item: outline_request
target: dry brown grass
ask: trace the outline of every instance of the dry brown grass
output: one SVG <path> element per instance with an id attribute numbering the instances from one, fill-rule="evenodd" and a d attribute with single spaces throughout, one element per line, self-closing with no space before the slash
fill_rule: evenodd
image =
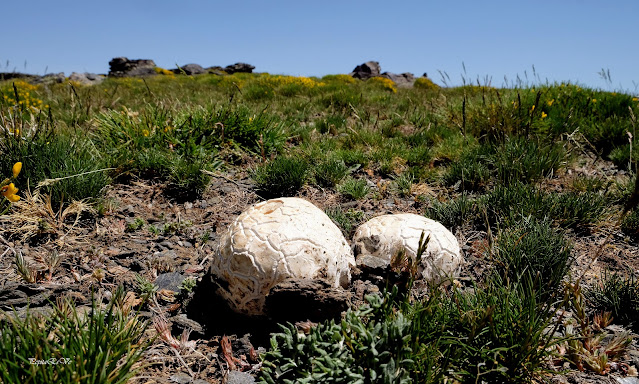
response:
<path id="1" fill-rule="evenodd" d="M 84 201 L 73 201 L 66 206 L 62 205 L 58 211 L 53 209 L 50 195 L 42 195 L 38 189 L 33 193 L 27 190 L 19 202 L 15 203 L 10 213 L 6 215 L 0 216 L 0 233 L 12 237 L 20 237 L 23 243 L 37 236 L 50 235 L 52 240 L 60 247 L 78 235 L 74 233 L 79 227 L 79 222 L 83 213 L 95 213 L 93 208 Z"/>

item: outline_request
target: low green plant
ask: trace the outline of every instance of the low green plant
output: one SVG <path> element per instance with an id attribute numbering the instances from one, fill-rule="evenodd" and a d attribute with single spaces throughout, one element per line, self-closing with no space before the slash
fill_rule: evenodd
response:
<path id="1" fill-rule="evenodd" d="M 338 185 L 337 190 L 343 195 L 349 198 L 354 200 L 358 200 L 363 198 L 367 196 L 370 191 L 370 188 L 367 183 L 366 179 L 356 179 L 352 177 L 347 177 L 342 183 Z"/>
<path id="2" fill-rule="evenodd" d="M 332 158 L 321 162 L 315 166 L 313 172 L 316 183 L 322 187 L 333 187 L 340 183 L 348 174 L 350 170 L 346 165 L 344 161 Z"/>
<path id="3" fill-rule="evenodd" d="M 133 232 L 142 228 L 147 223 L 141 218 L 137 218 L 133 221 L 128 223 L 125 228 L 127 232 Z"/>
<path id="4" fill-rule="evenodd" d="M 491 172 L 487 161 L 483 155 L 477 149 L 466 153 L 456 162 L 450 165 L 443 176 L 445 184 L 456 187 L 456 189 L 463 191 L 480 191 L 485 189 L 490 180 Z"/>
<path id="5" fill-rule="evenodd" d="M 451 372 L 453 377 L 463 383 L 513 383 L 532 382 L 544 372 L 546 362 L 555 353 L 550 350 L 557 343 L 553 338 L 553 318 L 556 314 L 555 303 L 551 301 L 540 301 L 533 288 L 534 284 L 525 281 L 528 276 L 519 281 L 508 281 L 504 279 L 495 278 L 485 287 L 476 286 L 472 292 L 455 290 L 447 304 L 446 323 L 442 329 L 450 330 L 450 344 L 455 353 L 451 358 Z"/>
<path id="6" fill-rule="evenodd" d="M 639 331 L 639 281 L 635 275 L 625 276 L 616 272 L 605 271 L 600 280 L 584 293 L 586 299 L 589 307 L 597 311 L 607 311 L 611 313 L 613 318 L 617 324 L 627 325 L 633 328 L 635 332 Z"/>
<path id="7" fill-rule="evenodd" d="M 308 164 L 305 159 L 294 157 L 278 157 L 273 160 L 256 168 L 253 172 L 252 177 L 255 182 L 257 193 L 264 198 L 269 198 L 291 196 L 295 196 L 305 183 L 307 179 L 309 168 Z"/>
<path id="8" fill-rule="evenodd" d="M 629 236 L 635 238 L 639 238 L 639 210 L 635 209 L 626 215 L 623 219 L 620 227 L 623 232 Z"/>
<path id="9" fill-rule="evenodd" d="M 349 238 L 353 231 L 356 226 L 363 222 L 364 216 L 364 212 L 350 208 L 346 210 L 340 206 L 333 206 L 325 209 L 325 213 L 334 221 L 341 230 L 345 237 Z"/>
<path id="10" fill-rule="evenodd" d="M 425 215 L 430 218 L 439 222 L 451 230 L 454 231 L 477 222 L 481 219 L 481 207 L 479 202 L 468 193 L 463 193 L 456 198 L 446 202 L 432 201 L 431 206 L 427 208 Z"/>
<path id="11" fill-rule="evenodd" d="M 608 193 L 610 189 L 614 184 L 614 182 L 603 177 L 595 176 L 580 176 L 573 179 L 570 186 L 573 191 L 578 192 L 603 193 L 604 195 Z"/>
<path id="12" fill-rule="evenodd" d="M 154 296 L 157 291 L 158 287 L 152 282 L 143 276 L 138 274 L 135 275 L 136 282 L 136 286 L 137 290 L 140 294 L 140 297 L 146 302 L 150 298 Z"/>
<path id="13" fill-rule="evenodd" d="M 586 231 L 600 220 L 608 209 L 608 203 L 606 197 L 600 194 L 589 192 L 577 193 L 573 192 L 559 193 L 545 193 L 532 186 L 517 182 L 507 186 L 498 185 L 481 199 L 487 211 L 491 223 L 501 222 L 511 226 L 522 217 L 531 216 L 541 220 L 549 217 L 558 225 L 563 228 L 570 228 L 577 231 Z"/>
<path id="14" fill-rule="evenodd" d="M 103 189 L 110 181 L 107 173 L 104 169 L 106 163 L 91 141 L 81 135 L 66 134 L 56 128 L 56 123 L 51 116 L 47 117 L 42 114 L 32 115 L 27 120 L 17 121 L 2 118 L 5 111 L 0 108 L 0 152 L 4 158 L 0 165 L 0 174 L 8 174 L 13 164 L 20 161 L 25 166 L 20 177 L 33 187 L 45 182 L 41 189 L 42 193 L 51 195 L 53 208 L 58 209 L 64 200 L 96 199 L 101 196 Z"/>
<path id="15" fill-rule="evenodd" d="M 343 116 L 339 115 L 332 115 L 324 118 L 318 119 L 315 124 L 316 129 L 322 134 L 331 133 L 329 134 L 336 135 L 346 124 L 346 120 Z"/>
<path id="16" fill-rule="evenodd" d="M 376 295 L 366 296 L 367 303 L 358 309 L 348 311 L 341 322 L 330 321 L 311 328 L 308 335 L 300 334 L 292 324 L 281 326 L 282 332 L 274 334 L 271 339 L 271 350 L 263 356 L 263 364 L 259 379 L 261 383 L 312 383 L 323 382 L 348 383 L 409 383 L 414 381 L 422 383 L 436 383 L 442 380 L 446 371 L 446 359 L 440 357 L 440 338 L 435 334 L 437 327 L 413 318 L 418 318 L 425 312 L 411 311 L 408 306 L 402 304 L 396 288 L 380 297 Z M 435 310 L 434 304 L 428 304 L 428 310 Z"/>
<path id="17" fill-rule="evenodd" d="M 508 137 L 501 143 L 484 143 L 477 147 L 471 147 L 463 153 L 459 161 L 450 165 L 444 176 L 444 181 L 449 185 L 457 185 L 460 190 L 476 191 L 484 189 L 488 183 L 492 180 L 501 184 L 508 185 L 519 182 L 529 183 L 552 174 L 566 164 L 567 154 L 561 145 L 555 144 L 542 144 L 536 141 L 518 137 Z"/>
<path id="18" fill-rule="evenodd" d="M 4 319 L 0 324 L 0 381 L 5 383 L 93 383 L 124 384 L 137 373 L 136 365 L 150 343 L 141 341 L 147 325 L 124 305 L 124 290 L 118 289 L 104 310 L 93 299 L 91 310 L 83 313 L 70 299 L 58 300 L 50 314 L 36 315 L 30 312 L 22 319 L 15 314 L 5 313 Z"/>
<path id="19" fill-rule="evenodd" d="M 530 290 L 536 294 L 541 302 L 557 296 L 560 291 L 561 282 L 569 270 L 572 261 L 570 245 L 562 233 L 552 227 L 552 222 L 548 219 L 542 220 L 529 216 L 520 218 L 513 226 L 501 230 L 497 235 L 492 252 L 495 261 L 490 278 L 498 277 L 513 281 L 521 281 L 534 284 Z"/>
<path id="20" fill-rule="evenodd" d="M 416 178 L 409 172 L 405 172 L 392 178 L 393 180 L 394 186 L 398 194 L 403 197 L 407 197 L 411 195 L 412 189 L 413 184 Z"/>
<path id="21" fill-rule="evenodd" d="M 581 371 L 587 369 L 601 375 L 609 374 L 612 363 L 618 363 L 626 353 L 629 346 L 633 342 L 633 338 L 628 331 L 618 332 L 611 336 L 604 329 L 613 322 L 612 312 L 597 312 L 591 317 L 586 314 L 586 301 L 579 282 L 566 284 L 566 307 L 575 315 L 564 322 L 565 351 L 567 359 Z"/>
<path id="22" fill-rule="evenodd" d="M 467 383 L 490 382 L 530 382 L 541 374 L 555 344 L 551 324 L 555 314 L 554 303 L 538 301 L 530 283 L 501 281 L 496 278 L 487 286 L 468 291 L 453 288 L 447 293 L 439 287 L 430 287 L 424 299 L 417 301 L 396 286 L 380 295 L 366 296 L 367 304 L 356 310 L 349 310 L 341 322 L 328 321 L 310 329 L 309 334 L 302 334 L 292 325 L 282 326 L 282 332 L 272 335 L 270 351 L 263 355 L 263 364 L 259 379 L 261 383 L 306 383 L 325 382 L 348 383 L 426 383 L 456 382 Z"/>

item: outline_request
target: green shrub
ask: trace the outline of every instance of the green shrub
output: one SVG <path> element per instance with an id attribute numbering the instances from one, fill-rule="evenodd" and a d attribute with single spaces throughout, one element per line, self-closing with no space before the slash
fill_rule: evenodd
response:
<path id="1" fill-rule="evenodd" d="M 475 223 L 481 218 L 480 214 L 481 210 L 480 204 L 467 193 L 463 193 L 458 197 L 447 202 L 433 201 L 431 207 L 427 208 L 425 216 L 439 222 L 452 231 Z"/>
<path id="2" fill-rule="evenodd" d="M 340 130 L 342 128 L 346 126 L 346 120 L 343 116 L 339 115 L 333 115 L 323 118 L 319 119 L 315 121 L 315 126 L 319 133 L 323 134 L 330 133 L 336 135 Z"/>
<path id="3" fill-rule="evenodd" d="M 613 148 L 607 157 L 620 169 L 629 170 L 631 161 L 630 145 L 626 144 Z M 639 149 L 635 146 L 633 146 L 632 151 L 632 161 L 636 161 L 639 157 Z"/>
<path id="4" fill-rule="evenodd" d="M 572 190 L 578 192 L 603 193 L 604 195 L 608 193 L 610 189 L 614 184 L 614 182 L 603 177 L 593 176 L 580 176 L 573 179 L 570 186 Z"/>
<path id="5" fill-rule="evenodd" d="M 305 159 L 290 157 L 277 157 L 272 161 L 260 166 L 253 172 L 252 177 L 256 184 L 257 193 L 264 198 L 269 198 L 295 196 L 305 183 L 308 175 L 308 164 Z"/>
<path id="6" fill-rule="evenodd" d="M 263 364 L 259 379 L 261 383 L 316 383 L 320 382 L 349 383 L 407 383 L 415 381 L 422 383 L 439 383 L 446 371 L 445 359 L 440 359 L 444 364 L 438 367 L 435 363 L 440 361 L 439 338 L 434 334 L 438 327 L 415 318 L 423 317 L 424 312 L 412 311 L 405 305 L 397 311 L 397 288 L 393 292 L 385 293 L 383 297 L 372 295 L 366 297 L 367 304 L 356 310 L 349 310 L 340 324 L 332 321 L 313 327 L 308 335 L 300 335 L 293 325 L 282 326 L 282 332 L 274 334 L 271 339 L 271 350 L 263 356 Z M 427 310 L 435 310 L 435 306 L 431 304 Z"/>
<path id="7" fill-rule="evenodd" d="M 325 212 L 336 224 L 342 231 L 342 232 L 346 238 L 350 238 L 356 226 L 357 226 L 363 222 L 364 212 L 352 209 L 345 210 L 340 206 L 336 206 L 334 207 L 330 207 L 325 210 Z"/>
<path id="8" fill-rule="evenodd" d="M 595 284 L 589 289 L 585 291 L 585 296 L 591 308 L 598 311 L 607 311 L 612 313 L 613 319 L 616 324 L 628 325 L 632 327 L 635 332 L 639 332 L 639 280 L 633 275 L 625 277 L 618 273 L 613 273 L 606 271 L 602 277 L 601 281 Z"/>
<path id="9" fill-rule="evenodd" d="M 484 157 L 477 151 L 471 151 L 461 157 L 459 161 L 455 162 L 448 167 L 443 177 L 444 182 L 448 185 L 457 187 L 457 189 L 464 191 L 479 191 L 485 189 L 490 179 L 490 170 Z"/>
<path id="10" fill-rule="evenodd" d="M 321 162 L 315 166 L 314 171 L 315 180 L 320 187 L 333 187 L 341 182 L 342 179 L 348 175 L 349 170 L 344 161 L 332 158 L 334 159 L 328 159 Z"/>
<path id="11" fill-rule="evenodd" d="M 403 197 L 407 197 L 411 195 L 412 189 L 413 184 L 416 178 L 409 172 L 405 172 L 400 175 L 394 175 L 393 180 L 394 187 L 398 194 Z"/>
<path id="12" fill-rule="evenodd" d="M 28 185 L 33 188 L 46 179 L 57 179 L 43 187 L 41 192 L 50 194 L 54 209 L 58 208 L 64 200 L 96 199 L 100 197 L 104 188 L 110 180 L 105 166 L 106 162 L 86 137 L 73 137 L 55 130 L 52 122 L 44 121 L 37 121 L 33 125 L 23 124 L 20 134 L 12 134 L 5 130 L 0 129 L 0 149 L 3 159 L 0 163 L 0 172 L 5 175 L 10 173 L 11 168 L 15 162 L 23 162 L 22 172 L 19 177 L 22 185 Z"/>
<path id="13" fill-rule="evenodd" d="M 489 193 L 482 197 L 482 201 L 486 208 L 491 223 L 501 222 L 512 226 L 522 217 L 532 216 L 540 220 L 547 218 L 551 219 L 562 228 L 570 228 L 577 231 L 585 231 L 597 223 L 605 213 L 608 205 L 605 197 L 599 194 L 586 192 L 580 193 L 572 192 L 547 194 L 529 185 L 517 183 L 507 186 L 497 186 Z"/>
<path id="14" fill-rule="evenodd" d="M 355 90 L 349 89 L 340 84 L 338 91 L 329 93 L 322 96 L 319 100 L 319 105 L 325 108 L 332 108 L 339 111 L 349 111 L 351 107 L 357 107 L 363 99 L 362 95 Z"/>
<path id="15" fill-rule="evenodd" d="M 562 234 L 551 226 L 550 220 L 540 220 L 530 217 L 523 217 L 512 227 L 501 230 L 497 237 L 493 256 L 497 262 L 494 266 L 492 273 L 503 278 L 513 281 L 520 281 L 531 282 L 535 285 L 530 289 L 538 295 L 540 302 L 546 300 L 559 292 L 560 283 L 568 271 L 572 261 L 571 254 L 571 247 Z"/>
<path id="16" fill-rule="evenodd" d="M 439 288 L 431 287 L 425 299 L 412 302 L 408 295 L 398 293 L 397 287 L 383 293 L 366 297 L 368 303 L 356 310 L 349 310 L 341 322 L 329 321 L 312 328 L 307 335 L 301 335 L 293 325 L 283 326 L 283 331 L 272 336 L 270 350 L 263 357 L 263 364 L 258 380 L 262 383 L 309 383 L 324 382 L 347 383 L 428 383 L 454 382 L 471 383 L 481 382 L 529 382 L 544 369 L 544 365 L 551 354 L 552 332 L 547 331 L 554 314 L 551 303 L 539 302 L 534 292 L 530 291 L 531 284 L 503 284 L 495 280 L 493 285 L 464 292 L 454 287 L 449 295 Z"/>
<path id="17" fill-rule="evenodd" d="M 59 301 L 50 314 L 39 316 L 29 312 L 23 320 L 14 314 L 5 313 L 6 317 L 0 324 L 0 381 L 8 383 L 95 383 L 124 384 L 137 373 L 135 365 L 147 348 L 149 344 L 140 342 L 147 324 L 123 308 L 124 290 L 118 289 L 104 311 L 93 300 L 91 312 L 82 313 L 70 300 Z M 33 362 L 57 362 L 37 364 Z"/>
<path id="18" fill-rule="evenodd" d="M 349 177 L 342 182 L 342 183 L 338 185 L 338 192 L 345 196 L 354 200 L 358 200 L 363 198 L 367 196 L 370 191 L 370 188 L 367 184 L 366 179 L 357 179 Z"/>
<path id="19" fill-rule="evenodd" d="M 513 282 L 506 282 L 496 279 L 486 287 L 475 287 L 473 292 L 454 291 L 450 300 L 446 304 L 446 323 L 441 325 L 443 332 L 449 332 L 451 348 L 454 352 L 450 360 L 449 370 L 456 379 L 463 383 L 516 383 L 531 382 L 544 371 L 548 358 L 554 354 L 550 348 L 554 343 L 550 325 L 555 314 L 554 303 L 540 301 L 537 294 L 530 288 L 534 285 L 525 281 Z"/>
<path id="20" fill-rule="evenodd" d="M 524 138 L 513 138 L 506 140 L 504 144 L 495 147 L 489 161 L 494 169 L 494 177 L 501 182 L 508 184 L 519 181 L 524 182 L 531 182 L 550 175 L 564 166 L 567 159 L 566 153 L 562 146 L 558 144 L 543 145 L 535 141 Z"/>
<path id="21" fill-rule="evenodd" d="M 639 238 L 639 212 L 636 208 L 629 213 L 625 216 L 621 224 L 621 228 L 624 233 L 635 238 Z"/>
<path id="22" fill-rule="evenodd" d="M 454 185 L 458 183 L 461 190 L 477 191 L 485 188 L 491 179 L 506 185 L 518 182 L 529 183 L 552 174 L 565 165 L 567 158 L 566 153 L 562 146 L 557 144 L 547 145 L 540 144 L 535 141 L 522 138 L 507 138 L 503 143 L 495 144 L 487 143 L 465 151 L 458 162 L 451 164 L 443 178 L 447 185 Z"/>

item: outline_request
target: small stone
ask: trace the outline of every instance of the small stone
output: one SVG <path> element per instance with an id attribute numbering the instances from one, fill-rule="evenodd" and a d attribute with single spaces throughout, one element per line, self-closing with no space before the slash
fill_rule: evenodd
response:
<path id="1" fill-rule="evenodd" d="M 187 209 L 192 209 L 193 207 L 193 203 L 189 202 L 185 202 L 187 203 L 184 203 L 184 208 Z"/>
<path id="2" fill-rule="evenodd" d="M 124 214 L 131 216 L 134 215 L 134 208 L 132 205 L 128 205 L 124 207 L 121 212 Z"/>
<path id="3" fill-rule="evenodd" d="M 160 245 L 169 249 L 173 249 L 175 246 L 175 244 L 169 241 L 163 241 L 159 243 Z"/>
<path id="4" fill-rule="evenodd" d="M 625 377 L 623 378 L 619 377 L 615 377 L 615 380 L 620 384 L 639 384 L 639 379 L 636 377 Z"/>
<path id="5" fill-rule="evenodd" d="M 206 209 L 208 206 L 209 205 L 207 201 L 205 200 L 201 200 L 199 203 L 199 207 L 202 209 Z"/>
<path id="6" fill-rule="evenodd" d="M 164 250 L 166 251 L 156 252 L 154 253 L 154 257 L 160 258 L 164 258 L 172 260 L 175 260 L 177 257 L 177 253 L 173 250 Z"/>
<path id="7" fill-rule="evenodd" d="M 179 384 L 190 384 L 191 382 L 191 377 L 188 375 L 184 373 L 179 373 L 172 375 L 169 379 L 173 382 Z"/>
<path id="8" fill-rule="evenodd" d="M 229 371 L 228 375 L 227 376 L 227 384 L 250 384 L 255 383 L 255 378 L 249 374 L 245 372 L 237 371 Z"/>
<path id="9" fill-rule="evenodd" d="M 170 272 L 166 273 L 159 274 L 155 281 L 155 284 L 158 288 L 159 291 L 164 289 L 173 291 L 178 292 L 181 285 L 185 278 L 181 273 L 177 272 Z"/>

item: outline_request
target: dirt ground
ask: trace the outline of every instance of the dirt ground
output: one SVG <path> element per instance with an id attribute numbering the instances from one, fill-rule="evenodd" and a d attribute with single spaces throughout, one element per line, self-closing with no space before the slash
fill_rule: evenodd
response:
<path id="1" fill-rule="evenodd" d="M 159 286 L 156 296 L 141 312 L 151 322 L 147 332 L 150 338 L 157 333 L 152 318 L 162 318 L 178 343 L 171 347 L 171 340 L 159 337 L 144 357 L 142 371 L 132 382 L 145 384 L 251 382 L 251 376 L 259 370 L 258 353 L 268 347 L 268 333 L 277 329 L 274 321 L 246 319 L 232 313 L 214 295 L 215 288 L 207 274 L 209 258 L 215 257 L 217 241 L 232 220 L 251 204 L 260 201 L 247 174 L 239 171 L 215 178 L 200 200 L 179 203 L 167 197 L 162 182 L 134 179 L 109 187 L 103 215 L 87 214 L 78 215 L 52 212 L 46 226 L 39 222 L 41 235 L 25 241 L 29 230 L 3 229 L 2 236 L 5 244 L 0 246 L 0 252 L 7 250 L 0 259 L 0 308 L 24 310 L 27 304 L 32 308 L 44 308 L 58 296 L 69 295 L 80 307 L 90 305 L 91 289 L 102 292 L 106 300 L 108 291 L 122 284 L 134 304 L 138 299 L 136 273 Z M 584 281 L 589 285 L 605 268 L 622 271 L 639 271 L 639 248 L 611 226 L 602 225 L 588 237 L 574 237 L 574 254 L 573 276 L 584 275 Z M 354 202 L 346 200 L 330 192 L 306 186 L 301 195 L 322 209 L 337 205 L 364 211 L 364 220 L 385 213 L 424 213 L 427 204 L 413 197 L 370 199 Z M 474 231 L 456 232 L 467 261 L 460 277 L 462 281 L 481 276 L 485 263 L 486 233 Z M 552 381 L 558 383 L 638 383 L 629 377 L 620 382 L 622 371 L 603 376 L 571 370 L 567 365 L 568 372 L 551 376 Z M 37 284 L 26 283 L 14 269 L 15 256 L 9 248 L 21 252 L 30 263 L 40 267 Z M 351 291 L 351 305 L 361 302 L 364 295 L 379 289 L 369 281 L 354 281 Z M 639 355 L 636 339 L 624 361 L 630 367 L 639 367 Z M 61 256 L 61 264 L 50 271 L 44 267 L 46 258 L 55 250 Z M 179 286 L 188 277 L 198 283 L 188 295 L 178 297 Z M 415 193 L 435 196 L 436 192 L 424 184 L 415 186 Z M 308 325 L 302 315 L 288 313 L 301 329 Z M 376 189 L 383 181 L 374 177 L 369 178 Z M 24 198 L 21 204 L 29 204 L 29 198 Z M 577 168 L 570 172 L 585 172 Z"/>

